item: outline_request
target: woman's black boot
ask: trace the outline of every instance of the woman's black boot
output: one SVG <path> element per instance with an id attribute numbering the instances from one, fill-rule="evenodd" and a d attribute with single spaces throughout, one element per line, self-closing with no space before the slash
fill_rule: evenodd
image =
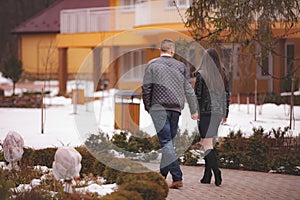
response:
<path id="1" fill-rule="evenodd" d="M 204 174 L 201 180 L 200 181 L 201 183 L 206 184 L 210 184 L 212 175 L 211 169 L 208 164 L 208 162 L 206 156 L 204 157 L 205 163 L 205 167 Z"/>
<path id="2" fill-rule="evenodd" d="M 207 156 L 207 160 L 210 168 L 211 168 L 214 174 L 215 180 L 215 184 L 216 186 L 220 186 L 222 182 L 221 172 L 218 165 L 217 157 L 215 151 L 216 150 L 211 150 Z"/>

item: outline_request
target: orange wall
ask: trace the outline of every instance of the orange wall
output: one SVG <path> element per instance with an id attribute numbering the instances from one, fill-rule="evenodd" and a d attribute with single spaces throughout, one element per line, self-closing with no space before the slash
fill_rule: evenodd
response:
<path id="1" fill-rule="evenodd" d="M 46 73 L 51 73 L 49 72 L 56 73 L 58 64 L 57 60 L 58 58 L 58 52 L 56 48 L 56 42 L 55 35 L 51 34 L 36 34 L 34 35 L 22 35 L 20 38 L 20 43 L 21 47 L 19 56 L 22 61 L 23 65 L 23 69 L 25 73 L 31 73 L 35 74 Z"/>

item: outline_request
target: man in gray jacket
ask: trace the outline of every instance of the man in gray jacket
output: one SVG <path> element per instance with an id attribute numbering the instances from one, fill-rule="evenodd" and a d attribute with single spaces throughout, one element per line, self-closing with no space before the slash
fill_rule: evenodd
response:
<path id="1" fill-rule="evenodd" d="M 198 120 L 197 103 L 193 88 L 192 87 L 188 80 L 189 74 L 185 64 L 173 58 L 175 51 L 175 44 L 173 40 L 166 39 L 161 42 L 160 53 L 160 57 L 149 61 L 145 71 L 142 88 L 142 94 L 144 106 L 146 111 L 149 112 L 153 121 L 157 134 L 162 150 L 162 156 L 160 164 L 160 173 L 166 178 L 169 172 L 171 173 L 173 181 L 169 188 L 175 188 L 182 187 L 183 183 L 182 172 L 174 149 L 173 142 L 177 132 L 179 117 L 184 106 L 186 98 L 189 105 L 192 120 Z"/>

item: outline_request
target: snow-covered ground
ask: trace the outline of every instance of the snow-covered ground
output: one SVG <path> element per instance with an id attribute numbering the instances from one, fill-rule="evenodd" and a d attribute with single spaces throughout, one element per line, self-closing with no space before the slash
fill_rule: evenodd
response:
<path id="1" fill-rule="evenodd" d="M 14 108 L 0 108 L 0 142 L 3 141 L 6 135 L 10 131 L 15 131 L 22 135 L 26 146 L 34 148 L 40 148 L 66 146 L 77 146 L 82 145 L 89 134 L 96 133 L 101 130 L 111 135 L 115 133 L 114 126 L 114 94 L 118 91 L 114 89 L 108 91 L 92 93 L 93 97 L 99 97 L 99 99 L 85 104 L 75 106 L 70 98 L 51 96 L 45 97 L 44 101 L 47 106 L 43 113 L 43 123 L 42 120 L 42 109 Z M 224 131 L 219 135 L 220 137 L 227 136 L 230 129 L 236 131 L 241 130 L 245 136 L 251 136 L 253 127 L 263 127 L 266 132 L 274 128 L 283 128 L 290 125 L 290 105 L 285 105 L 265 104 L 256 107 L 256 122 L 254 119 L 254 104 L 246 105 L 231 104 L 227 123 L 224 127 Z M 150 116 L 144 109 L 142 101 L 137 100 L 140 104 L 140 129 L 151 135 L 156 134 Z M 195 121 L 190 118 L 188 105 L 186 105 L 180 118 L 179 127 L 182 131 L 186 129 L 190 132 L 197 130 Z M 300 106 L 294 106 L 294 120 L 292 124 L 294 128 L 290 131 L 290 135 L 295 136 L 300 135 Z M 69 82 L 68 87 L 69 91 L 75 88 L 74 82 Z M 51 94 L 57 94 L 57 88 L 51 86 Z M 1 78 L 0 83 L 9 82 L 5 79 Z M 22 91 L 16 89 L 17 93 Z M 11 93 L 11 91 L 6 91 L 6 93 Z M 44 124 L 42 132 L 42 123 Z"/>
<path id="2" fill-rule="evenodd" d="M 114 134 L 114 103 L 113 94 L 114 90 L 107 92 L 112 95 L 83 105 L 77 105 L 77 109 L 72 103 L 70 98 L 58 97 L 45 98 L 45 102 L 49 104 L 50 100 L 52 106 L 48 106 L 44 111 L 44 130 L 42 134 L 42 109 L 8 108 L 0 108 L 0 140 L 3 140 L 9 131 L 15 131 L 23 136 L 25 142 L 25 146 L 36 148 L 56 147 L 69 145 L 70 146 L 78 146 L 84 143 L 86 137 L 86 133 L 96 133 L 100 129 L 109 134 Z M 231 104 L 227 125 L 225 126 L 226 132 L 221 133 L 221 137 L 227 135 L 229 130 L 240 130 L 247 136 L 251 135 L 253 127 L 263 127 L 267 132 L 273 128 L 277 129 L 279 127 L 283 128 L 289 126 L 290 120 L 289 113 L 290 105 L 283 105 L 267 104 L 257 107 L 256 121 L 254 121 L 254 105 L 245 105 Z M 151 135 L 155 134 L 151 119 L 147 112 L 144 111 L 142 101 L 140 107 L 140 128 Z M 187 105 L 180 118 L 179 127 L 183 130 L 188 129 L 190 132 L 196 130 L 196 122 L 191 120 Z M 300 107 L 296 106 L 294 111 L 295 115 L 293 123 L 295 128 L 290 132 L 294 137 L 300 133 Z"/>

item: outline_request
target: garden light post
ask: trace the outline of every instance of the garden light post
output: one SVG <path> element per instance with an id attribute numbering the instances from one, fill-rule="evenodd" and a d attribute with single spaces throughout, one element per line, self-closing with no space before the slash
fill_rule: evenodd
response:
<path id="1" fill-rule="evenodd" d="M 294 114 L 293 110 L 294 104 L 294 83 L 295 79 L 293 74 L 291 81 L 291 92 L 290 107 L 290 123 L 289 128 L 292 129 L 292 123 Z"/>

